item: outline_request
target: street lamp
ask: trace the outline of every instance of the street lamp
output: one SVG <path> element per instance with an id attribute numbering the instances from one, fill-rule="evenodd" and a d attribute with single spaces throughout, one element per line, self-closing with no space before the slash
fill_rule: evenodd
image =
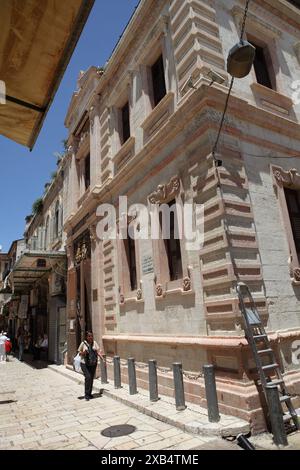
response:
<path id="1" fill-rule="evenodd" d="M 229 52 L 227 60 L 227 70 L 229 74 L 233 77 L 238 78 L 243 78 L 248 75 L 252 67 L 255 56 L 255 47 L 247 41 L 241 40 L 238 44 L 234 45 Z"/>

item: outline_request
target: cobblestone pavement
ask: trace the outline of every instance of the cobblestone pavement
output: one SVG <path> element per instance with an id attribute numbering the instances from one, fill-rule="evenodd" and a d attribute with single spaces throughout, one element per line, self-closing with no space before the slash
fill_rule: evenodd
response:
<path id="1" fill-rule="evenodd" d="M 172 449 L 177 450 L 206 449 L 230 449 L 234 447 L 222 439 L 199 437 L 184 432 L 179 429 L 157 420 L 112 399 L 104 396 L 88 401 L 77 399 L 83 394 L 83 387 L 72 381 L 46 368 L 38 370 L 11 357 L 9 362 L 0 364 L 0 449 L 38 449 L 51 450 L 70 449 L 75 450 L 79 449 L 90 450 L 104 449 L 111 450 L 129 450 L 133 449 L 150 450 L 161 450 Z M 130 424 L 136 427 L 136 431 L 128 436 L 109 438 L 101 435 L 101 431 L 110 426 L 122 424 Z"/>

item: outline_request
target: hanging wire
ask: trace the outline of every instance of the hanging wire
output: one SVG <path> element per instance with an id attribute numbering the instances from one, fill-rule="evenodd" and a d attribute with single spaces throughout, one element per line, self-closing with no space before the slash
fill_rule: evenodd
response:
<path id="1" fill-rule="evenodd" d="M 228 92 L 226 99 L 225 105 L 220 124 L 217 136 L 215 143 L 213 147 L 212 154 L 214 161 L 217 167 L 218 162 L 216 156 L 219 141 L 223 127 L 227 110 L 230 97 L 231 93 L 234 83 L 234 77 L 232 77 Z M 250 0 L 247 0 L 246 2 L 242 25 L 241 29 L 240 38 L 240 42 L 242 43 L 245 31 L 246 23 L 249 7 Z"/>
<path id="2" fill-rule="evenodd" d="M 234 77 L 232 77 L 230 85 L 226 99 L 224 110 L 222 116 L 220 123 L 218 132 L 216 140 L 212 151 L 212 155 L 214 159 L 215 163 L 216 161 L 216 153 L 220 137 L 225 119 L 226 114 L 230 97 L 234 82 Z"/>
<path id="3" fill-rule="evenodd" d="M 246 3 L 243 19 L 242 27 L 241 28 L 240 40 L 242 43 L 245 30 L 246 23 L 248 12 L 250 0 L 247 0 Z"/>

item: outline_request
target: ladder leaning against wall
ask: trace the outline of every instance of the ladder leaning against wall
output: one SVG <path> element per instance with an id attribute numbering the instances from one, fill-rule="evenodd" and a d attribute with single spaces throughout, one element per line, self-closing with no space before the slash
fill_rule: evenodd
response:
<path id="1" fill-rule="evenodd" d="M 287 391 L 279 365 L 276 360 L 275 355 L 257 310 L 249 288 L 246 284 L 239 282 L 237 286 L 237 291 L 239 299 L 241 311 L 244 319 L 245 336 L 251 348 L 262 388 L 268 405 L 268 399 L 266 388 L 273 385 L 277 386 L 279 396 L 279 400 L 281 405 L 284 423 L 294 425 L 295 428 L 299 430 L 299 418 L 291 401 L 291 397 Z M 270 406 L 269 409 L 270 414 Z"/>

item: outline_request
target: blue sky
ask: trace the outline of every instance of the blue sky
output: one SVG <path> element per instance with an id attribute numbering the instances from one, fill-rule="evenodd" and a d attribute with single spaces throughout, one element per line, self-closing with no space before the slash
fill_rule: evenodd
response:
<path id="1" fill-rule="evenodd" d="M 0 179 L 0 245 L 2 245 L 2 251 L 7 251 L 12 241 L 22 237 L 25 224 L 24 217 L 31 213 L 32 202 L 43 194 L 45 183 L 51 179 L 51 174 L 56 168 L 56 159 L 53 154 L 62 150 L 61 140 L 67 136 L 67 130 L 64 126 L 64 119 L 72 94 L 76 87 L 77 78 L 80 70 L 86 70 L 90 65 L 101 66 L 106 62 L 130 18 L 140 0 L 95 0 L 94 6 L 70 62 L 35 146 L 32 152 L 0 135 L 0 160 L 1 164 Z"/>

